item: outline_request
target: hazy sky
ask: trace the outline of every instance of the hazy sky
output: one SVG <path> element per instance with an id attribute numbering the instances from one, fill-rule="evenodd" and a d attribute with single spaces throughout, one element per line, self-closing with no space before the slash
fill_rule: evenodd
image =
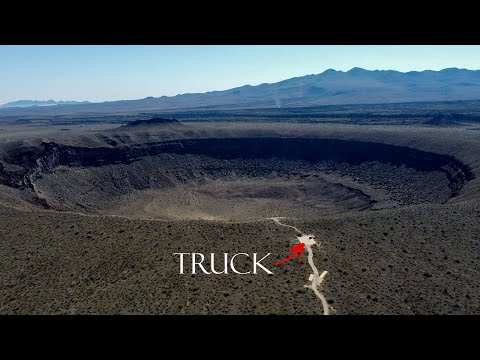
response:
<path id="1" fill-rule="evenodd" d="M 248 84 L 255 85 L 266 82 L 274 82 L 297 76 L 320 73 L 329 68 L 345 71 L 357 66 L 368 69 L 391 69 L 403 71 L 432 69 L 437 70 L 452 67 L 480 69 L 480 46 L 257 46 L 0 46 L 0 104 L 21 99 L 48 100 L 81 100 L 100 101 L 124 99 L 137 99 L 149 96 L 175 95 L 181 93 L 220 90 Z"/>

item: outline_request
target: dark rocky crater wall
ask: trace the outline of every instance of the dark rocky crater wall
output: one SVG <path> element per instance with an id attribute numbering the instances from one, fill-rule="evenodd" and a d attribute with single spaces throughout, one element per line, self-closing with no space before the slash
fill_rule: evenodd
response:
<path id="1" fill-rule="evenodd" d="M 330 161 L 356 165 L 371 161 L 377 161 L 394 166 L 404 166 L 422 172 L 440 171 L 447 176 L 452 196 L 456 195 L 466 182 L 473 179 L 474 175 L 469 166 L 448 155 L 437 154 L 405 147 L 376 143 L 345 140 L 309 138 L 206 138 L 162 142 L 128 146 L 117 146 L 93 148 L 69 146 L 53 143 L 42 143 L 40 147 L 24 148 L 14 153 L 7 153 L 3 160 L 4 164 L 0 163 L 0 182 L 13 187 L 20 187 L 34 188 L 35 179 L 43 173 L 48 172 L 58 166 L 89 167 L 132 162 L 142 157 L 155 156 L 164 153 L 202 155 L 218 159 L 268 159 L 275 158 L 289 160 L 300 160 L 312 162 Z M 15 171 L 8 171 L 7 164 L 14 166 Z"/>

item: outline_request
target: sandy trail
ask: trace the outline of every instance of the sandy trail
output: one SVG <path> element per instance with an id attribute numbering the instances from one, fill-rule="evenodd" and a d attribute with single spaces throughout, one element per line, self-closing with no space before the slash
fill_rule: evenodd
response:
<path id="1" fill-rule="evenodd" d="M 278 224 L 282 226 L 288 227 L 293 229 L 295 230 L 302 235 L 305 235 L 302 232 L 295 227 L 290 225 L 284 224 L 279 221 L 281 219 L 285 219 L 285 217 L 275 217 L 271 218 L 268 218 L 274 221 Z"/>
<path id="2" fill-rule="evenodd" d="M 308 288 L 313 290 L 315 294 L 320 300 L 322 304 L 323 310 L 323 315 L 329 315 L 329 307 L 326 299 L 323 293 L 319 290 L 325 276 L 328 272 L 324 270 L 320 276 L 318 270 L 313 261 L 313 256 L 312 245 L 317 244 L 314 239 L 313 241 L 314 235 L 307 235 L 303 234 L 300 230 L 293 226 L 281 223 L 279 219 L 283 219 L 285 217 L 274 217 L 269 219 L 274 221 L 279 225 L 291 228 L 301 234 L 301 236 L 297 238 L 300 243 L 304 243 L 306 248 L 308 252 L 308 263 L 312 269 L 313 273 L 312 284 L 310 285 L 304 285 L 305 288 Z"/>

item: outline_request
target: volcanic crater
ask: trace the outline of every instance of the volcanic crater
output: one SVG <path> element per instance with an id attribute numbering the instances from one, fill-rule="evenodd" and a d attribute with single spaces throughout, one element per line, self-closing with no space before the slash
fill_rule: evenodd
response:
<path id="1" fill-rule="evenodd" d="M 0 166 L 0 181 L 20 190 L 34 204 L 60 211 L 71 211 L 94 214 L 118 215 L 137 218 L 231 220 L 251 220 L 280 215 L 306 219 L 346 212 L 372 210 L 424 203 L 441 204 L 456 196 L 467 181 L 475 177 L 469 167 L 453 157 L 406 147 L 363 141 L 301 137 L 248 137 L 188 138 L 129 144 L 122 143 L 121 136 L 101 136 L 102 144 L 93 147 L 77 146 L 52 142 L 42 142 L 38 147 L 25 147 L 4 157 L 5 163 Z"/>

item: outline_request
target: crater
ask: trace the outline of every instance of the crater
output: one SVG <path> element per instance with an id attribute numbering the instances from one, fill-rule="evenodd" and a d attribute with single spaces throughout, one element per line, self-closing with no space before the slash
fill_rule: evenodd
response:
<path id="1" fill-rule="evenodd" d="M 276 216 L 300 217 L 304 219 L 355 211 L 369 211 L 422 203 L 444 203 L 459 193 L 466 182 L 474 178 L 470 168 L 451 156 L 422 151 L 410 148 L 377 143 L 343 140 L 308 138 L 207 138 L 167 141 L 127 146 L 105 142 L 106 146 L 93 148 L 68 146 L 54 143 L 43 143 L 40 149 L 28 149 L 11 155 L 6 159 L 10 167 L 16 166 L 18 171 L 8 172 L 4 166 L 0 167 L 1 182 L 35 193 L 41 201 L 56 210 L 146 218 L 228 220 L 248 220 Z"/>

